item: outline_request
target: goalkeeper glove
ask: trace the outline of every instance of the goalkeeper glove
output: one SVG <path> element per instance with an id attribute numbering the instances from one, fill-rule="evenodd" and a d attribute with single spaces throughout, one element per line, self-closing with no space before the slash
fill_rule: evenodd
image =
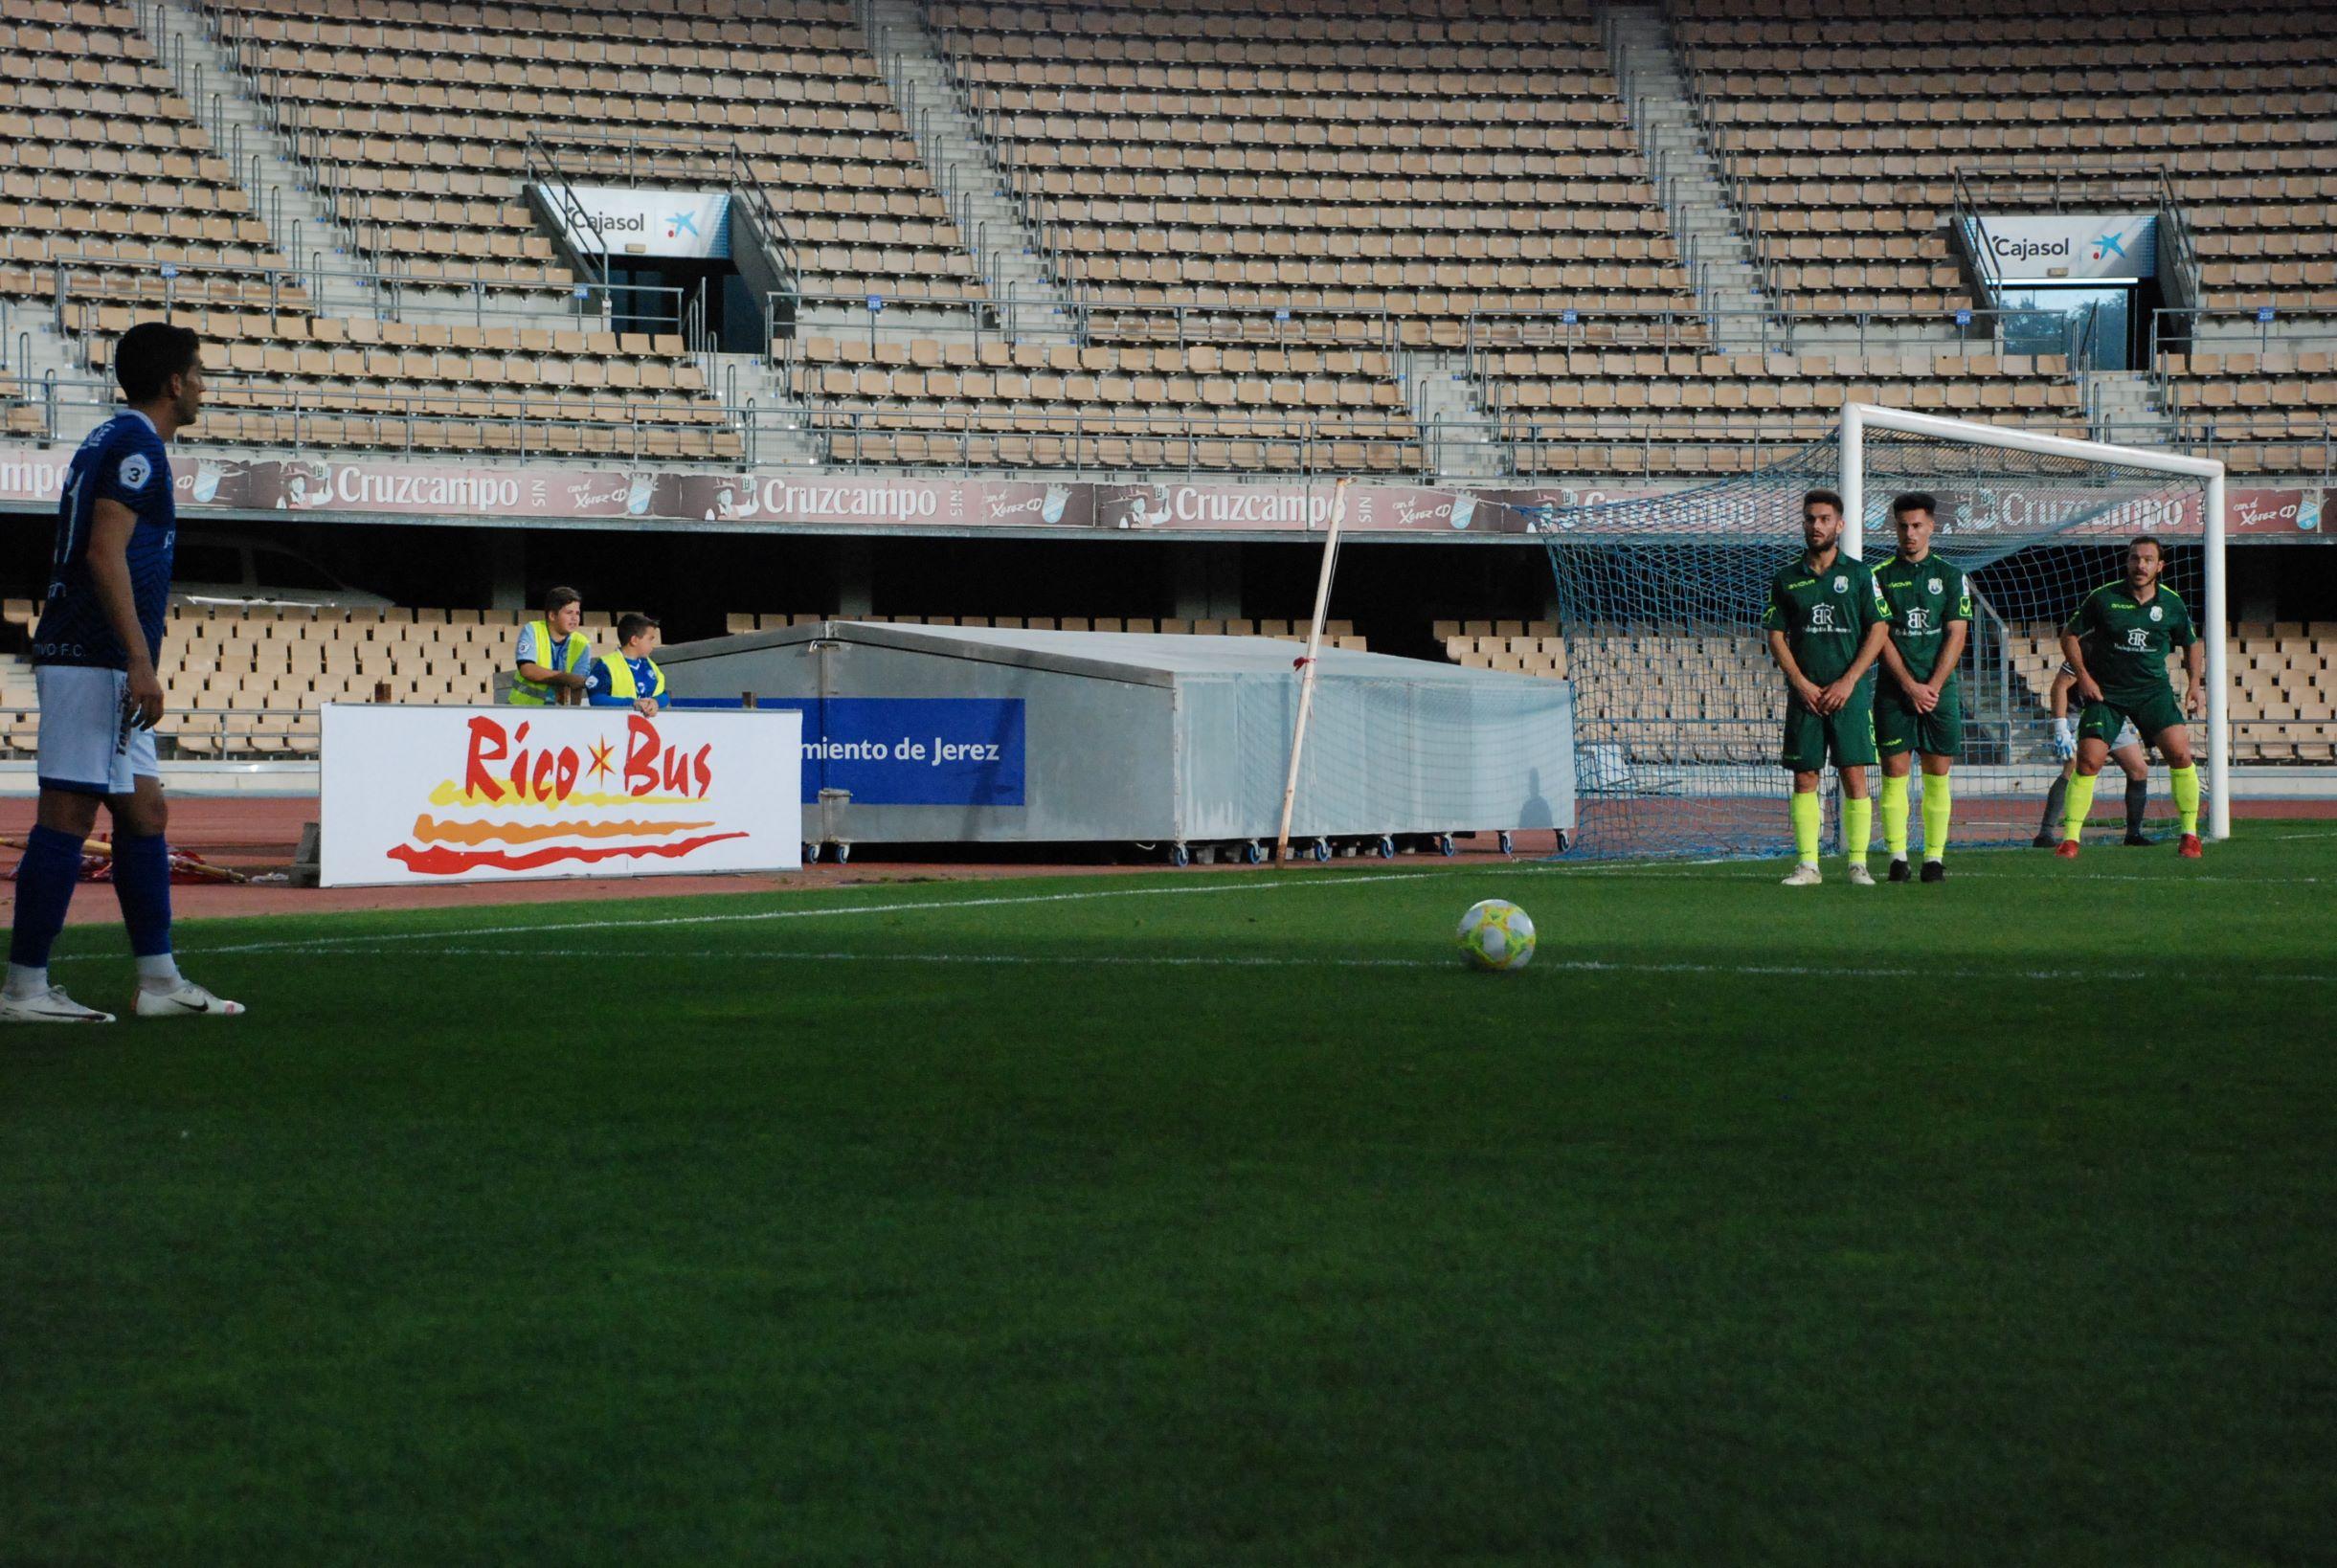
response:
<path id="1" fill-rule="evenodd" d="M 2074 759 L 2077 750 L 2076 737 L 2071 721 L 2066 716 L 2055 719 L 2054 751 L 2056 759 L 2064 762 Z"/>

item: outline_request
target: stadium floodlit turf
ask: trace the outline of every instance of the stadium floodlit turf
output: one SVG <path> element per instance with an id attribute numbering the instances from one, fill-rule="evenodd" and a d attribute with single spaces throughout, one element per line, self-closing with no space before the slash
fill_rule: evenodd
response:
<path id="1" fill-rule="evenodd" d="M 1778 888 L 1779 864 L 1372 868 L 847 888 L 809 895 L 207 925 L 181 933 L 188 970 L 256 1011 L 239 1022 L 0 1036 L 0 1559 L 10 1564 L 499 1564 L 2231 1563 L 2324 1561 L 2335 1541 L 2337 831 L 2274 821 L 2190 864 L 2168 849 L 1963 854 L 1945 886 Z M 1492 894 L 1522 903 L 1542 933 L 1534 967 L 1511 977 L 1465 972 L 1449 947 L 1461 909 Z M 118 931 L 75 930 L 57 975 L 100 1002 L 127 988 Z"/>

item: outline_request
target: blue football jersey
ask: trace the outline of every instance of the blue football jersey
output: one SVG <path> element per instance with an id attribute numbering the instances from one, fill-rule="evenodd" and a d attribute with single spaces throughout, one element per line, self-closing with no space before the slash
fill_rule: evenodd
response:
<path id="1" fill-rule="evenodd" d="M 127 669 L 127 654 L 97 595 L 87 561 L 97 502 L 108 498 L 129 508 L 136 520 L 126 551 L 134 606 L 152 659 L 159 658 L 169 596 L 175 540 L 175 513 L 171 473 L 165 444 L 144 415 L 124 411 L 100 426 L 85 438 L 69 466 L 59 508 L 47 599 L 31 649 L 34 665 L 75 665 Z"/>

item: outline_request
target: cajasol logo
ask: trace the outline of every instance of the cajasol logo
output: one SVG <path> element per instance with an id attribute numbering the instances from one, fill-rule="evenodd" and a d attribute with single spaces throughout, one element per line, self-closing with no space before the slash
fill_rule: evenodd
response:
<path id="1" fill-rule="evenodd" d="M 1994 235 L 1989 239 L 1996 256 L 2008 260 L 2026 260 L 2055 258 L 2066 259 L 2071 256 L 2072 242 L 2067 236 L 2045 240 Z"/>
<path id="2" fill-rule="evenodd" d="M 2097 236 L 2093 242 L 2091 259 L 2098 261 L 2113 257 L 2125 259 L 2124 236 L 2113 231 Z"/>
<path id="3" fill-rule="evenodd" d="M 685 234 L 693 237 L 699 237 L 697 213 L 688 212 L 678 212 L 665 217 L 666 230 L 665 237 L 669 239 L 677 238 Z"/>

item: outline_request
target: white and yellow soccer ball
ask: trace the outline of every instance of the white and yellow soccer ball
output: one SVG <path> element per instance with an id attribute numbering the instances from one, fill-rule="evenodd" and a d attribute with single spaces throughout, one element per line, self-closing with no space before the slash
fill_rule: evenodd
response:
<path id="1" fill-rule="evenodd" d="M 1457 931 L 1459 947 L 1472 964 L 1479 969 L 1497 972 L 1513 971 L 1526 966 L 1536 947 L 1536 933 L 1532 920 L 1521 907 L 1506 901 L 1490 898 L 1472 907 L 1462 918 Z"/>

